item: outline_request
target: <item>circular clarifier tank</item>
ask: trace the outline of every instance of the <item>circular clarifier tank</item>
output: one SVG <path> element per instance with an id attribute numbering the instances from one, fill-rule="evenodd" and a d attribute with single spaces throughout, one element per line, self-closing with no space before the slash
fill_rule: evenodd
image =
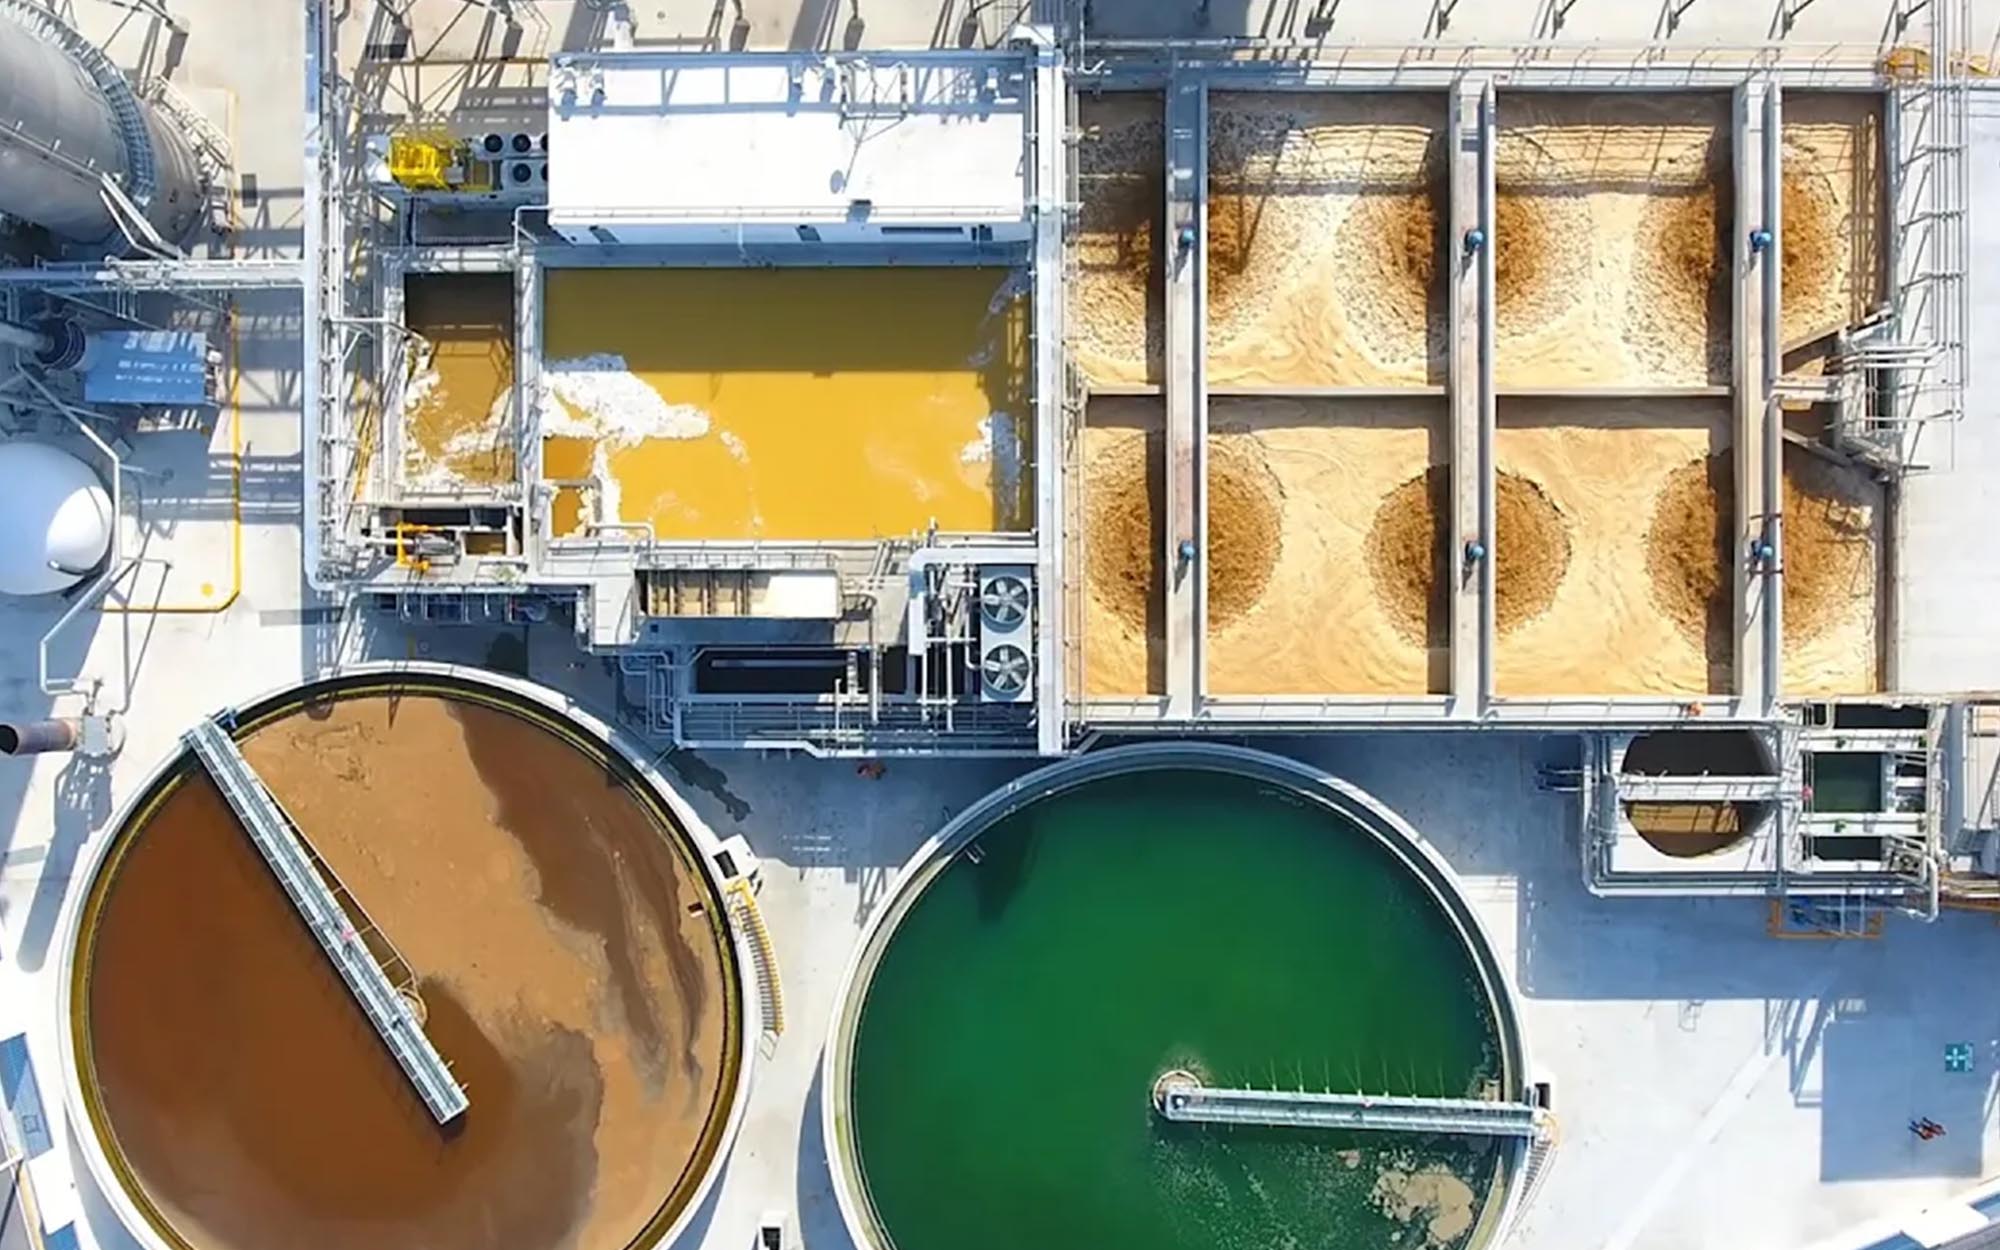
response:
<path id="1" fill-rule="evenodd" d="M 353 919 L 470 1100 L 446 1126 L 434 1120 L 203 768 L 182 751 L 149 782 L 89 868 L 69 919 L 63 1016 L 68 1100 L 92 1174 L 142 1244 L 184 1250 L 375 1250 L 384 1247 L 616 1250 L 657 1244 L 685 1226 L 713 1179 L 740 1120 L 749 1077 L 743 952 L 713 870 L 714 836 L 597 722 L 546 691 L 482 674 L 410 668 L 343 675 L 261 700 L 236 716 L 239 749 L 321 859 Z"/>
<path id="2" fill-rule="evenodd" d="M 1350 785 L 1276 756 L 1234 748 L 1163 743 L 1096 753 L 1032 774 L 970 807 L 917 854 L 871 922 L 839 998 L 824 1073 L 825 1142 L 846 1224 L 863 1250 L 1267 1249 L 1276 1246 L 1399 1246 L 1452 1250 L 1491 1243 L 1510 1217 L 1527 1148 L 1522 1140 L 1168 1122 L 1154 1106 L 1162 1079 L 1238 1088 L 1528 1100 L 1518 1015 L 1504 973 L 1444 864 L 1401 819 Z"/>

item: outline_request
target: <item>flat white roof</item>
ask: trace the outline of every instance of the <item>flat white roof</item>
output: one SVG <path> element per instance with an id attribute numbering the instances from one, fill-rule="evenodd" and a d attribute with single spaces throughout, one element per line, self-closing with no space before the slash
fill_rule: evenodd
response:
<path id="1" fill-rule="evenodd" d="M 969 223 L 1022 221 L 1028 214 L 1030 64 L 1022 53 L 946 52 L 896 54 L 674 54 L 637 52 L 559 55 L 553 63 L 550 94 L 550 199 L 552 220 L 574 224 L 633 222 Z"/>

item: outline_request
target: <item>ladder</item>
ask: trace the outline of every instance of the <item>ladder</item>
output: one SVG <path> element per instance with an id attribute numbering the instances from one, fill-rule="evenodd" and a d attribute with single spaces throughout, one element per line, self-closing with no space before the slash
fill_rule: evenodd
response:
<path id="1" fill-rule="evenodd" d="M 183 735 L 184 742 L 207 771 L 346 986 L 438 1124 L 445 1124 L 465 1112 L 470 1102 L 418 1022 L 413 1008 L 401 995 L 316 868 L 313 855 L 291 819 L 266 788 L 227 732 L 213 719 L 203 719 Z"/>
<path id="2" fill-rule="evenodd" d="M 1542 1119 L 1541 1129 L 1531 1141 L 1527 1162 L 1523 1170 L 1524 1178 L 1521 1197 L 1515 1209 L 1524 1210 L 1530 1206 L 1546 1179 L 1552 1165 L 1555 1150 L 1560 1140 L 1559 1127 L 1553 1115 L 1545 1112 Z"/>
<path id="3" fill-rule="evenodd" d="M 774 1037 L 781 1036 L 785 1029 L 784 1001 L 774 946 L 747 878 L 737 877 L 727 882 L 725 888 L 730 900 L 732 911 L 750 942 L 765 1031 Z"/>
<path id="4" fill-rule="evenodd" d="M 1892 467 L 1913 468 L 1919 435 L 1928 421 L 1955 422 L 1965 414 L 1969 304 L 1969 176 L 1967 162 L 1967 75 L 1972 67 L 1962 54 L 1969 16 L 1965 0 L 1895 0 L 1895 29 L 1902 32 L 1922 20 L 1929 30 L 1927 46 L 1899 46 L 1883 59 L 1882 70 L 1891 83 L 1892 136 L 1889 219 L 1893 265 L 1889 286 L 1893 333 L 1859 348 L 1845 364 L 1863 373 L 1859 419 L 1844 421 L 1841 436 L 1859 455 L 1886 458 Z"/>

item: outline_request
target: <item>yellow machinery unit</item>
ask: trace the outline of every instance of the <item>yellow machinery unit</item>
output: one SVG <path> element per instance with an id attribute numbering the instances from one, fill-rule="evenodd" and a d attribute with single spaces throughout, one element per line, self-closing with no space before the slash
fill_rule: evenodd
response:
<path id="1" fill-rule="evenodd" d="M 397 133 L 391 136 L 388 157 L 389 174 L 399 186 L 411 191 L 479 190 L 490 186 L 490 169 L 486 163 L 472 159 L 472 145 L 469 141 L 442 131 L 428 130 Z"/>

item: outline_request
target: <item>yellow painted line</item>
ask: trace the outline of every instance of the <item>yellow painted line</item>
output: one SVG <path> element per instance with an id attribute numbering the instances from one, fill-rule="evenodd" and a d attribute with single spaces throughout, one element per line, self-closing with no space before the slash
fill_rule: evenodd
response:
<path id="1" fill-rule="evenodd" d="M 17 1214 L 31 1250 L 45 1250 L 46 1244 L 42 1228 L 42 1220 L 25 1157 L 13 1164 L 15 1193 L 19 1201 Z"/>

